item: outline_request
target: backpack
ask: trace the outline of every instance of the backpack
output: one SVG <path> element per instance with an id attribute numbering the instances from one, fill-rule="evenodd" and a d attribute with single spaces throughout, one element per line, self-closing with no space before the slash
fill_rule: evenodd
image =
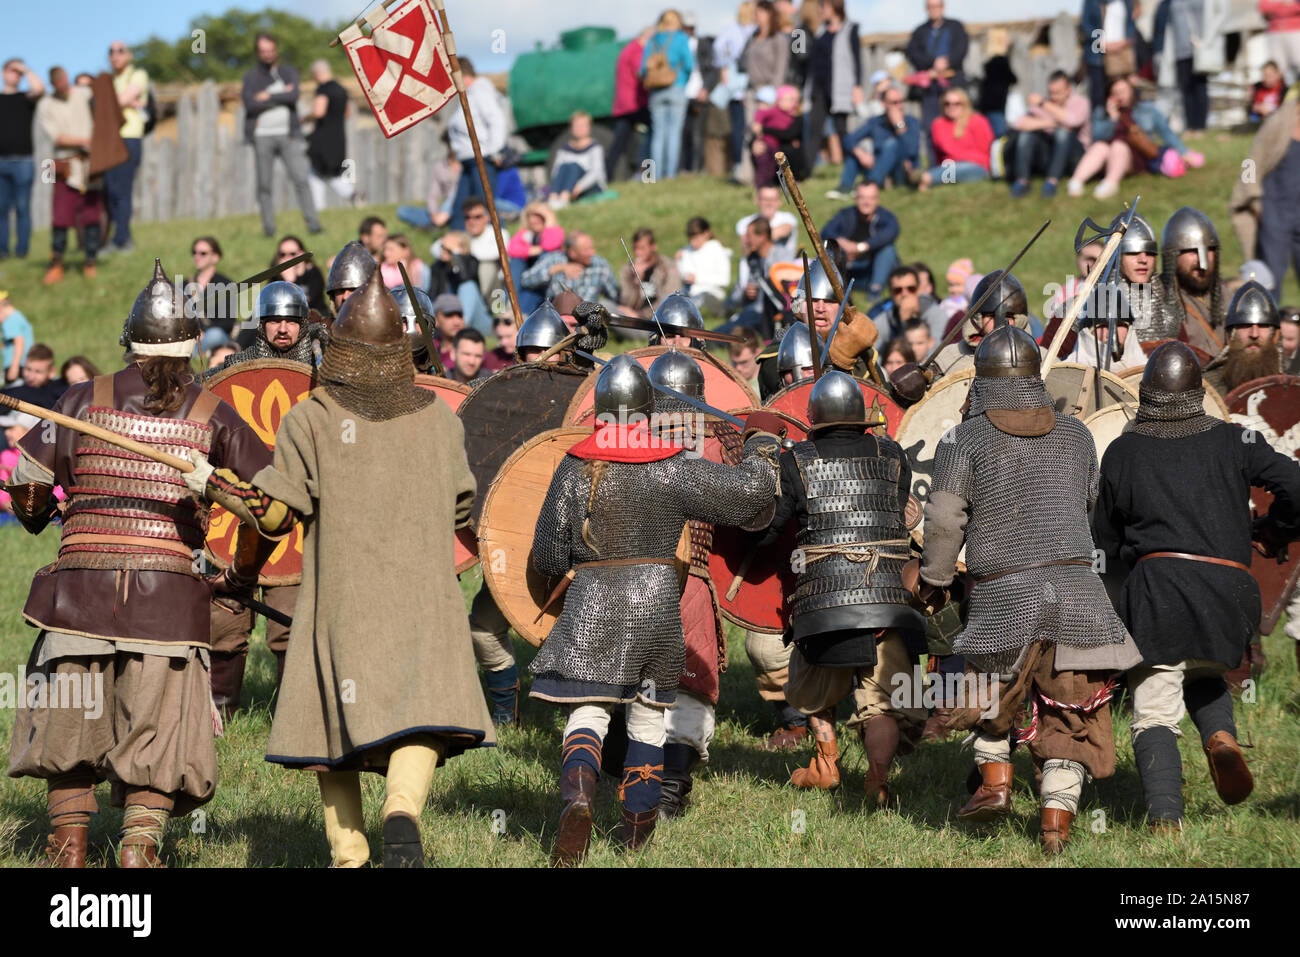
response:
<path id="1" fill-rule="evenodd" d="M 667 55 L 663 50 L 656 50 L 647 59 L 642 84 L 647 91 L 652 91 L 670 87 L 676 82 L 678 72 L 669 65 Z"/>

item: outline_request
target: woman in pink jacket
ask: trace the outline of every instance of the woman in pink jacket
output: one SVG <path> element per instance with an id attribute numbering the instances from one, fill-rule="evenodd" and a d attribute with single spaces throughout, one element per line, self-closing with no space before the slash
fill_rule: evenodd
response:
<path id="1" fill-rule="evenodd" d="M 942 99 L 942 115 L 933 121 L 930 132 L 936 155 L 936 165 L 923 174 L 919 189 L 923 191 L 935 184 L 964 183 L 990 179 L 990 151 L 994 138 L 993 130 L 987 119 L 973 109 L 969 96 L 962 88 L 952 88 L 945 92 Z"/>
<path id="2" fill-rule="evenodd" d="M 551 206 L 544 202 L 538 201 L 529 204 L 523 209 L 522 220 L 524 226 L 513 235 L 508 244 L 507 251 L 522 312 L 527 315 L 541 303 L 543 297 L 538 292 L 524 288 L 521 282 L 522 272 L 533 264 L 542 253 L 562 248 L 565 234 Z"/>

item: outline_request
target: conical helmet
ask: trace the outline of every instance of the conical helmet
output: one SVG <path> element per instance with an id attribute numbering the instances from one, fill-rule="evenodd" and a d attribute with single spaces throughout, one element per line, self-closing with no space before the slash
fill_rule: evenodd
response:
<path id="1" fill-rule="evenodd" d="M 535 348 L 548 349 L 568 336 L 568 329 L 560 314 L 551 302 L 543 302 L 529 314 L 519 329 L 516 338 L 516 348 L 517 352 L 526 348 Z"/>
<path id="2" fill-rule="evenodd" d="M 1202 372 L 1197 356 L 1189 346 L 1177 339 L 1158 346 L 1149 357 L 1141 379 L 1141 389 L 1153 389 L 1161 392 L 1178 393 L 1202 387 Z"/>
<path id="3" fill-rule="evenodd" d="M 366 281 L 343 305 L 331 330 L 332 340 L 349 340 L 375 346 L 383 346 L 405 341 L 405 325 L 398 304 L 384 286 L 379 271 L 375 269 Z"/>
<path id="4" fill-rule="evenodd" d="M 1262 325 L 1279 327 L 1281 323 L 1280 312 L 1269 290 L 1252 278 L 1237 290 L 1230 303 L 1225 324 L 1227 329 L 1250 325 Z"/>
<path id="5" fill-rule="evenodd" d="M 778 370 L 782 373 L 790 372 L 797 375 L 801 369 L 812 369 L 812 347 L 807 325 L 800 322 L 787 329 L 780 342 L 777 358 Z"/>
<path id="6" fill-rule="evenodd" d="M 1119 246 L 1119 255 L 1142 252 L 1156 255 L 1159 251 L 1159 245 L 1153 229 L 1149 222 L 1139 215 L 1135 214 Z M 1121 213 L 1112 220 L 1111 229 L 1117 229 L 1125 219 L 1128 213 Z"/>
<path id="7" fill-rule="evenodd" d="M 1162 239 L 1162 254 L 1168 262 L 1175 262 L 1182 251 L 1193 250 L 1197 251 L 1199 268 L 1209 270 L 1208 252 L 1219 248 L 1219 238 L 1213 222 L 1205 213 L 1192 207 L 1184 206 L 1171 215 L 1164 228 Z M 1171 267 L 1166 267 L 1166 271 L 1172 271 Z"/>
<path id="8" fill-rule="evenodd" d="M 272 318 L 284 318 L 302 321 L 308 316 L 310 309 L 306 295 L 300 287 L 288 281 L 279 280 L 267 284 L 259 294 L 257 305 L 258 320 L 262 322 Z"/>
<path id="9" fill-rule="evenodd" d="M 691 357 L 681 352 L 674 350 L 666 352 L 655 359 L 648 371 L 649 378 L 652 384 L 669 388 L 698 399 L 704 399 L 704 375 L 698 363 Z"/>
<path id="10" fill-rule="evenodd" d="M 1041 362 L 1040 348 L 1029 333 L 1013 325 L 1005 325 L 997 328 L 983 338 L 975 354 L 976 375 L 980 377 L 1014 377 L 1039 375 Z"/>
<path id="11" fill-rule="evenodd" d="M 831 370 L 824 373 L 810 391 L 807 412 L 811 431 L 836 425 L 866 424 L 866 409 L 864 396 L 856 380 L 848 374 L 838 370 Z"/>
<path id="12" fill-rule="evenodd" d="M 667 335 L 684 335 L 695 329 L 703 329 L 705 325 L 702 315 L 693 300 L 681 293 L 673 293 L 663 299 L 655 313 L 655 318 Z"/>
<path id="13" fill-rule="evenodd" d="M 805 294 L 805 279 L 801 278 L 794 296 L 795 299 L 808 299 L 830 301 L 836 300 L 833 286 L 820 260 L 816 259 L 809 264 L 808 278 L 811 289 L 811 296 Z M 838 271 L 832 262 L 832 268 L 836 280 L 842 280 Z"/>
<path id="14" fill-rule="evenodd" d="M 165 356 L 187 358 L 192 357 L 200 332 L 198 321 L 194 316 L 187 316 L 181 292 L 168 279 L 159 259 L 155 259 L 155 269 L 152 278 L 136 298 L 125 324 L 119 342 L 138 356 Z"/>
<path id="15" fill-rule="evenodd" d="M 346 244 L 336 256 L 329 270 L 326 286 L 328 294 L 333 295 L 340 292 L 359 289 L 376 269 L 375 260 L 359 241 L 353 240 Z"/>
<path id="16" fill-rule="evenodd" d="M 983 316 L 994 315 L 997 325 L 1011 321 L 1013 316 L 1020 316 L 1028 313 L 1027 297 L 1022 284 L 1012 273 L 1004 275 L 1004 271 L 999 269 L 984 276 L 976 286 L 971 299 L 972 305 L 978 302 L 992 285 L 998 284 L 979 307 L 979 314 Z"/>
<path id="17" fill-rule="evenodd" d="M 408 333 L 418 333 L 419 327 L 415 310 L 407 293 L 405 286 L 390 287 L 389 291 L 397 305 Z M 435 313 L 432 301 L 428 295 L 421 289 L 415 288 L 415 294 L 416 300 L 427 322 L 432 325 Z"/>
<path id="18" fill-rule="evenodd" d="M 647 372 L 633 357 L 622 353 L 607 363 L 598 374 L 594 390 L 594 408 L 597 416 L 625 417 L 637 413 L 647 415 L 654 411 L 654 390 Z"/>

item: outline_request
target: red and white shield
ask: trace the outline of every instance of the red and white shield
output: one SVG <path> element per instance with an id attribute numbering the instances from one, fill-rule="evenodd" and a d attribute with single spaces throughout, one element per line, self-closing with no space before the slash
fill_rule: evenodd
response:
<path id="1" fill-rule="evenodd" d="M 427 0 L 405 0 L 391 14 L 378 5 L 366 13 L 364 19 L 371 27 L 371 36 L 365 36 L 357 24 L 350 25 L 340 36 L 356 76 L 386 137 L 390 138 L 433 114 L 456 94 L 440 27 Z"/>

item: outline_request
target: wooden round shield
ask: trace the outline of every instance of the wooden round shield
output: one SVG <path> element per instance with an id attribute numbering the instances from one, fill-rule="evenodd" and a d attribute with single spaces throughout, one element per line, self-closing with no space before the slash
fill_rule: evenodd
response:
<path id="1" fill-rule="evenodd" d="M 487 492 L 504 461 L 528 440 L 541 433 L 565 425 L 564 415 L 575 392 L 587 379 L 587 372 L 569 365 L 533 362 L 512 365 L 478 382 L 456 412 L 465 428 L 465 446 L 470 468 L 479 486 L 472 514 L 476 527 Z"/>
<path id="2" fill-rule="evenodd" d="M 1300 458 L 1300 376 L 1274 375 L 1246 382 L 1231 391 L 1226 398 L 1231 421 L 1248 429 L 1260 440 L 1266 441 L 1277 451 L 1294 458 Z M 1291 546 L 1289 560 L 1282 564 L 1255 555 L 1249 568 L 1260 587 L 1262 602 L 1260 630 L 1263 635 L 1270 634 L 1280 618 L 1300 575 L 1300 548 Z M 1265 514 L 1272 503 L 1272 493 L 1254 487 L 1250 496 L 1255 513 Z"/>
<path id="3" fill-rule="evenodd" d="M 485 582 L 507 620 L 519 635 L 535 646 L 541 646 L 563 609 L 562 598 L 544 608 L 560 578 L 552 579 L 538 572 L 531 563 L 531 551 L 537 520 L 558 464 L 573 445 L 592 434 L 591 428 L 567 427 L 547 431 L 530 439 L 506 459 L 487 492 L 478 524 L 479 553 Z"/>
<path id="4" fill-rule="evenodd" d="M 450 379 L 426 374 L 416 374 L 415 379 L 415 385 L 437 393 L 439 397 L 445 400 L 453 412 L 457 412 L 464 399 L 472 393 L 472 389 L 468 384 L 460 383 Z"/>
<path id="5" fill-rule="evenodd" d="M 1227 421 L 1229 416 L 1228 410 L 1223 398 L 1217 390 L 1208 383 L 1204 383 L 1205 395 L 1203 404 L 1205 413 L 1219 419 Z M 1128 383 L 1131 388 L 1137 389 L 1146 366 L 1130 367 L 1117 374 Z"/>
<path id="6" fill-rule="evenodd" d="M 789 620 L 785 598 L 795 587 L 796 577 L 791 568 L 790 556 L 796 545 L 796 531 L 792 522 L 778 543 L 763 550 L 754 549 L 755 534 L 724 526 L 715 526 L 709 564 L 709 573 L 714 585 L 721 613 L 731 622 L 753 631 L 776 634 L 784 632 Z"/>
<path id="7" fill-rule="evenodd" d="M 885 392 L 874 384 L 861 379 L 856 379 L 866 402 L 868 421 L 876 422 L 884 418 L 885 428 L 872 428 L 875 433 L 895 436 L 904 416 L 904 409 Z M 812 379 L 806 379 L 785 387 L 767 400 L 766 407 L 806 421 L 808 417 L 807 409 L 809 396 L 814 383 Z"/>
<path id="8" fill-rule="evenodd" d="M 677 349 L 696 360 L 704 374 L 704 402 L 724 412 L 756 407 L 760 404 L 759 398 L 735 370 L 721 363 L 709 354 L 690 348 Z M 594 398 L 593 393 L 597 372 L 587 377 L 574 395 L 564 417 L 565 425 L 590 424 L 594 417 Z M 662 345 L 637 348 L 626 353 L 647 369 L 663 353 L 671 351 L 671 347 Z"/>
<path id="9" fill-rule="evenodd" d="M 263 358 L 233 365 L 204 382 L 204 387 L 232 406 L 269 449 L 274 449 L 276 435 L 282 419 L 292 406 L 305 399 L 315 385 L 313 370 L 307 365 L 274 358 Z M 262 569 L 258 583 L 270 586 L 291 585 L 301 583 L 303 535 L 302 525 L 297 524 L 290 535 L 281 540 Z M 225 568 L 233 559 L 238 521 L 234 515 L 218 505 L 213 505 L 210 512 L 206 548 L 207 557 L 216 567 Z"/>
<path id="10" fill-rule="evenodd" d="M 935 382 L 921 401 L 907 409 L 893 437 L 899 443 L 908 459 L 912 474 L 912 496 L 923 505 L 927 502 L 932 480 L 935 451 L 942 436 L 962 421 L 962 407 L 965 403 L 975 375 L 973 367 L 946 375 Z M 919 539 L 922 526 L 918 526 L 913 535 Z"/>
<path id="11" fill-rule="evenodd" d="M 1070 362 L 1058 362 L 1050 368 L 1046 381 L 1047 388 L 1055 402 L 1056 411 L 1083 420 L 1099 409 L 1117 403 L 1138 404 L 1138 395 L 1134 384 L 1107 370 L 1098 370 L 1093 366 Z"/>
<path id="12" fill-rule="evenodd" d="M 1135 418 L 1137 408 L 1117 403 L 1098 410 L 1084 420 L 1084 424 L 1092 434 L 1096 445 L 1098 464 L 1101 461 L 1110 443 L 1114 441 Z"/>

